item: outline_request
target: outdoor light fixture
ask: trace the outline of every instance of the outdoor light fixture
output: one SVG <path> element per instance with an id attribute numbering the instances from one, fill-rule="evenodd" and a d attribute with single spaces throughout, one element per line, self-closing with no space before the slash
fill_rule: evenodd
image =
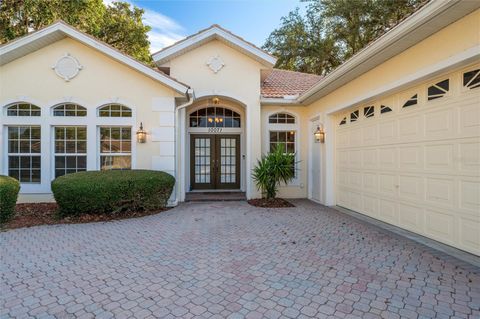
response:
<path id="1" fill-rule="evenodd" d="M 146 143 L 146 138 L 147 134 L 145 130 L 143 128 L 143 124 L 141 121 L 139 130 L 136 132 L 137 140 L 138 143 Z"/>
<path id="2" fill-rule="evenodd" d="M 317 128 L 315 132 L 314 131 L 315 141 L 317 143 L 324 143 L 325 141 L 325 133 L 321 127 L 319 126 L 317 126 Z"/>

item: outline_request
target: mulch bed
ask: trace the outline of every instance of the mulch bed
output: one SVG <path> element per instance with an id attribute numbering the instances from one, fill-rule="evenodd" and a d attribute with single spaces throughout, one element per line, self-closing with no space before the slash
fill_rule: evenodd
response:
<path id="1" fill-rule="evenodd" d="M 265 208 L 281 208 L 294 207 L 296 206 L 282 198 L 264 199 L 260 198 L 258 199 L 254 199 L 248 200 L 248 203 L 253 206 Z"/>
<path id="2" fill-rule="evenodd" d="M 156 214 L 166 210 L 168 210 L 168 208 L 162 210 L 134 212 L 128 211 L 118 213 L 113 215 L 103 214 L 91 214 L 73 217 L 68 217 L 60 218 L 57 214 L 57 209 L 58 207 L 56 203 L 26 203 L 24 204 L 17 204 L 15 216 L 7 223 L 0 226 L 1 230 L 8 229 L 12 229 L 24 227 L 29 227 L 41 225 L 68 224 L 97 222 L 108 221 L 139 217 Z"/>

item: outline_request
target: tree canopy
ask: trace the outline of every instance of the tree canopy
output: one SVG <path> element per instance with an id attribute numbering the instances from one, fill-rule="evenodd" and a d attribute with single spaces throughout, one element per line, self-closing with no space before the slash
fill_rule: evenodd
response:
<path id="1" fill-rule="evenodd" d="M 305 14 L 301 14 L 298 8 L 282 18 L 280 26 L 270 34 L 263 47 L 278 58 L 277 67 L 285 69 L 318 74 L 326 74 L 396 25 L 420 7 L 427 0 L 301 0 L 307 3 Z"/>
<path id="2" fill-rule="evenodd" d="M 123 52 L 143 62 L 152 63 L 149 51 L 149 44 L 147 33 L 151 28 L 142 23 L 143 10 L 128 3 L 119 1 L 107 6 L 100 0 L 22 0 L 0 0 L 0 43 L 4 43 L 33 31 L 40 29 L 60 19 L 73 26 L 109 44 Z"/>

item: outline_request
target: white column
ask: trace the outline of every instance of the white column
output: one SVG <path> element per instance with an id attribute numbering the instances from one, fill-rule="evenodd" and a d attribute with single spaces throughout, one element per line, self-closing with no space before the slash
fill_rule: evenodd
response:
<path id="1" fill-rule="evenodd" d="M 334 117 L 330 115 L 326 115 L 324 123 L 325 127 L 325 145 L 323 148 L 324 153 L 323 160 L 324 165 L 323 165 L 325 174 L 323 175 L 325 178 L 325 182 L 322 184 L 325 185 L 325 205 L 331 206 L 336 204 L 335 193 L 335 126 L 333 121 Z"/>
<path id="2" fill-rule="evenodd" d="M 93 124 L 88 124 L 87 127 L 87 171 L 93 170 L 97 170 L 101 168 L 97 166 L 97 156 L 100 153 L 99 148 L 99 142 L 97 136 L 97 127 L 94 119 L 91 119 Z M 94 113 L 93 111 L 88 113 Z"/>
<path id="3" fill-rule="evenodd" d="M 51 135 L 52 128 L 49 123 L 45 123 L 40 126 L 41 128 L 41 192 L 47 193 L 51 192 L 51 187 L 50 182 L 54 179 L 54 175 L 51 168 L 52 164 L 51 157 L 52 150 L 50 142 L 52 138 L 52 133 Z"/>
<path id="4" fill-rule="evenodd" d="M 246 110 L 246 170 L 245 174 L 246 182 L 246 195 L 248 199 L 262 196 L 261 195 L 251 177 L 252 170 L 261 156 L 261 113 L 260 104 L 259 100 L 254 103 L 248 103 Z"/>
<path id="5" fill-rule="evenodd" d="M 186 174 L 187 170 L 186 163 L 186 154 L 185 150 L 186 136 L 186 131 L 185 116 L 186 112 L 185 107 L 181 109 L 176 111 L 176 117 L 175 121 L 177 129 L 176 150 L 176 179 L 177 197 L 178 201 L 185 201 L 186 179 Z"/>

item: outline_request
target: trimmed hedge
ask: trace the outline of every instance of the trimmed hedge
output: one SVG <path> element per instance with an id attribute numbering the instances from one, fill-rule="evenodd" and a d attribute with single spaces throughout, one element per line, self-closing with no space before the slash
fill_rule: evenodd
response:
<path id="1" fill-rule="evenodd" d="M 4 223 L 7 222 L 14 216 L 16 203 L 18 195 L 20 189 L 20 185 L 19 181 L 13 178 L 6 176 L 0 175 L 0 223 Z"/>
<path id="2" fill-rule="evenodd" d="M 77 216 L 83 214 L 113 214 L 123 211 L 153 210 L 165 207 L 174 187 L 175 181 L 174 177 L 164 172 L 147 170 L 112 170 L 108 171 L 91 171 L 68 174 L 55 179 L 51 184 L 54 197 L 59 207 L 59 215 L 64 216 Z"/>

